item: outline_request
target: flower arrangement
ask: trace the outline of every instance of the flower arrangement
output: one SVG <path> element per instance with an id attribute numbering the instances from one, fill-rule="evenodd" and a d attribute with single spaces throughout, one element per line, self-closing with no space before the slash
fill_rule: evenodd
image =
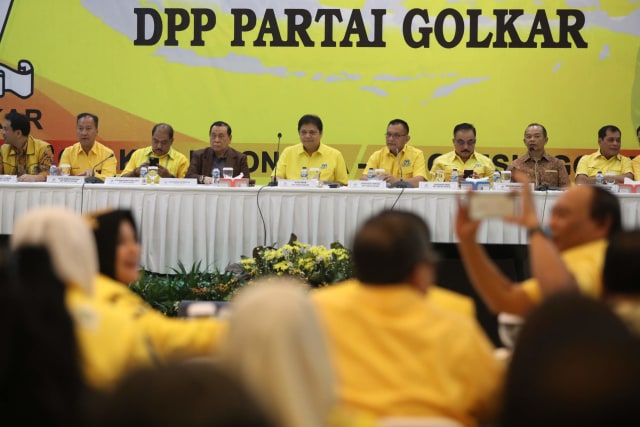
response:
<path id="1" fill-rule="evenodd" d="M 321 245 L 315 246 L 298 242 L 296 236 L 292 235 L 290 241 L 285 245 L 279 248 L 267 247 L 258 247 L 254 249 L 254 258 L 243 258 L 240 263 L 243 268 L 243 272 L 251 279 L 267 275 L 290 275 L 307 282 L 314 287 L 319 287 L 345 280 L 352 275 L 350 252 L 341 244 L 337 242 L 332 243 L 329 248 Z"/>
<path id="2" fill-rule="evenodd" d="M 308 283 L 313 287 L 322 287 L 348 279 L 352 276 L 350 251 L 338 242 L 332 243 L 329 248 L 321 245 L 315 246 L 298 242 L 296 236 L 292 234 L 289 243 L 279 248 L 259 246 L 253 249 L 253 258 L 244 258 L 239 262 L 228 266 L 224 272 L 214 271 L 215 272 L 204 271 L 199 262 L 187 269 L 181 262 L 172 274 L 161 275 L 144 271 L 139 280 L 129 287 L 151 305 L 168 316 L 176 316 L 178 303 L 183 300 L 220 301 L 229 300 L 238 290 L 254 279 L 264 276 L 275 276 L 288 275 L 296 277 Z"/>

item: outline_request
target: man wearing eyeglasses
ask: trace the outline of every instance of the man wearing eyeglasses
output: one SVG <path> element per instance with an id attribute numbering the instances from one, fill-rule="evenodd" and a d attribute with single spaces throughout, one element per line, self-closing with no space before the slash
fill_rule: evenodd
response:
<path id="1" fill-rule="evenodd" d="M 164 123 L 157 123 L 152 130 L 152 142 L 150 147 L 140 148 L 133 153 L 125 168 L 122 172 L 122 176 L 129 177 L 140 177 L 140 167 L 150 165 L 153 158 L 158 158 L 153 162 L 157 162 L 159 176 L 165 178 L 185 178 L 189 166 L 189 162 L 185 155 L 172 148 L 174 137 L 174 131 L 171 125 Z"/>
<path id="2" fill-rule="evenodd" d="M 485 155 L 475 152 L 476 138 L 476 129 L 472 124 L 466 123 L 461 123 L 454 127 L 453 136 L 454 134 L 453 142 L 454 150 L 444 154 L 436 158 L 430 171 L 430 180 L 435 180 L 436 171 L 443 170 L 445 174 L 445 180 L 449 181 L 452 169 L 457 169 L 460 181 L 468 177 L 475 178 L 480 178 L 491 177 L 496 168 L 491 159 Z"/>
<path id="3" fill-rule="evenodd" d="M 362 181 L 367 179 L 367 172 L 370 168 L 377 169 L 384 169 L 385 173 L 381 174 L 377 179 L 381 178 L 389 184 L 392 185 L 402 180 L 415 187 L 417 187 L 421 181 L 426 181 L 427 177 L 424 154 L 422 150 L 407 144 L 411 138 L 409 135 L 409 125 L 404 120 L 398 119 L 394 119 L 389 122 L 385 136 L 386 140 L 386 146 L 375 152 L 369 158 L 365 168 L 365 172 L 361 177 Z"/>

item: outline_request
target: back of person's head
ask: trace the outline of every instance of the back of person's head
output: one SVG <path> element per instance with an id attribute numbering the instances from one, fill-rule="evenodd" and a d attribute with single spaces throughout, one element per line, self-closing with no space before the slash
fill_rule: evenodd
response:
<path id="1" fill-rule="evenodd" d="M 54 274 L 47 250 L 41 247 L 22 246 L 11 254 L 5 270 L 5 277 L 0 282 L 5 307 L 1 310 L 0 321 L 3 330 L 0 347 L 0 411 L 5 420 L 14 420 L 16 424 L 26 425 L 71 426 L 80 425 L 84 415 L 83 400 L 87 392 L 80 367 L 79 352 L 72 319 L 65 306 L 65 286 Z"/>
<path id="2" fill-rule="evenodd" d="M 27 116 L 22 114 L 15 111 L 11 111 L 5 115 L 5 119 L 11 122 L 11 128 L 15 131 L 20 130 L 23 136 L 29 136 L 30 132 L 30 122 Z"/>
<path id="3" fill-rule="evenodd" d="M 310 426 L 326 426 L 326 418 L 334 403 L 334 379 L 327 348 L 315 310 L 309 299 L 307 286 L 293 279 L 275 277 L 254 283 L 245 288 L 233 299 L 227 337 L 220 350 L 220 361 L 227 370 L 243 381 L 273 419 L 282 427 Z"/>
<path id="4" fill-rule="evenodd" d="M 622 230 L 622 220 L 620 204 L 617 197 L 607 189 L 595 186 L 592 186 L 592 191 L 593 189 L 590 213 L 590 218 L 598 224 L 609 224 L 608 236 L 609 238 Z"/>
<path id="5" fill-rule="evenodd" d="M 137 228 L 131 211 L 124 209 L 116 209 L 118 210 L 101 211 L 90 214 L 87 218 L 92 229 L 96 244 L 99 261 L 99 272 L 117 281 L 116 272 L 116 253 L 119 239 L 121 223 L 125 221 L 130 223 L 137 236 Z"/>
<path id="6" fill-rule="evenodd" d="M 98 262 L 95 243 L 87 222 L 81 217 L 70 211 L 59 207 L 47 207 L 35 209 L 26 213 L 16 221 L 11 239 L 11 247 L 15 249 L 28 245 L 42 246 L 47 249 L 51 257 L 54 271 L 58 279 L 64 282 L 67 286 L 72 285 L 76 286 L 88 294 L 92 293 L 97 270 Z"/>
<path id="7" fill-rule="evenodd" d="M 611 237 L 606 251 L 603 272 L 603 279 L 602 281 L 605 295 L 609 296 L 620 295 L 633 296 L 640 297 L 640 284 L 638 281 L 640 277 L 640 230 L 620 232 Z"/>
<path id="8" fill-rule="evenodd" d="M 438 257 L 432 246 L 428 226 L 420 217 L 412 213 L 403 211 L 385 211 L 368 219 L 358 231 L 354 239 L 352 257 L 356 276 L 361 282 L 369 284 L 386 284 L 399 283 L 405 281 L 419 263 L 436 264 Z"/>
<path id="9" fill-rule="evenodd" d="M 272 424 L 241 384 L 212 364 L 198 363 L 185 363 L 160 367 L 143 369 L 132 373 L 125 377 L 105 400 L 96 412 L 96 427 L 176 427 L 271 427 Z"/>
<path id="10" fill-rule="evenodd" d="M 640 406 L 637 401 L 640 391 L 640 346 L 621 320 L 603 304 L 575 293 L 566 293 L 549 298 L 529 315 L 520 333 L 506 378 L 501 426 L 548 426 L 553 427 L 638 425 L 640 421 Z"/>

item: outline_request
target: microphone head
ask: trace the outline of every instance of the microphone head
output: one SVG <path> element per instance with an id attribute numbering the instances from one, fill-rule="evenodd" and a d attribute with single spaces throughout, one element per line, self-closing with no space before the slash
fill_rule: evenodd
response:
<path id="1" fill-rule="evenodd" d="M 282 133 L 278 132 L 277 136 L 279 140 L 282 136 Z"/>
<path id="2" fill-rule="evenodd" d="M 88 184 L 103 184 L 104 182 L 103 180 L 97 177 L 93 176 L 88 176 L 83 180 Z"/>

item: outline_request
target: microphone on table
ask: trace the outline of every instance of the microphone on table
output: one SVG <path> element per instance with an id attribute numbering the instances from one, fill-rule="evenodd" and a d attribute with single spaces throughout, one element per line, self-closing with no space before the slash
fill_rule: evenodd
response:
<path id="1" fill-rule="evenodd" d="M 97 167 L 109 159 L 115 157 L 115 154 L 112 152 L 111 154 L 102 160 L 97 163 L 92 169 L 92 175 L 90 176 L 85 177 L 85 183 L 93 184 L 100 183 L 105 183 L 102 179 L 95 177 L 95 172 Z"/>
<path id="2" fill-rule="evenodd" d="M 276 155 L 276 159 L 273 171 L 273 176 L 271 180 L 268 185 L 269 187 L 277 186 L 277 179 L 276 175 L 278 162 L 279 162 L 280 152 L 280 143 L 282 135 L 283 134 L 279 131 L 277 135 L 278 141 Z"/>
<path id="3" fill-rule="evenodd" d="M 399 150 L 397 146 L 396 147 L 396 155 L 397 157 L 400 174 L 400 180 L 395 183 L 390 185 L 389 187 L 392 188 L 415 188 L 411 184 L 403 180 L 403 174 L 402 167 L 399 155 Z"/>

